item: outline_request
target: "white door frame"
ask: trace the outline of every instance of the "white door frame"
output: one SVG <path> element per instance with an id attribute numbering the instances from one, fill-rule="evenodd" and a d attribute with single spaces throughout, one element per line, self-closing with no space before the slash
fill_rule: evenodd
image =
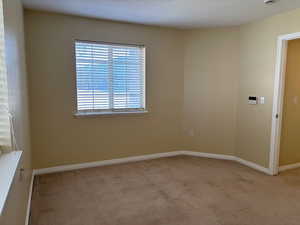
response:
<path id="1" fill-rule="evenodd" d="M 273 105 L 272 120 L 271 141 L 270 158 L 270 162 L 269 166 L 272 174 L 277 175 L 279 171 L 279 165 L 280 143 L 281 133 L 282 119 L 283 103 L 284 99 L 285 79 L 286 66 L 287 50 L 287 45 L 289 40 L 300 39 L 300 32 L 296 33 L 288 34 L 279 36 L 277 42 L 277 47 L 276 64 L 274 86 Z"/>

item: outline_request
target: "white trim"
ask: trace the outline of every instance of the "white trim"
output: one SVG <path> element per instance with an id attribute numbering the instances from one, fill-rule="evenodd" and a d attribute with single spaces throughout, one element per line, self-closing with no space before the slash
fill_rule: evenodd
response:
<path id="1" fill-rule="evenodd" d="M 234 161 L 246 166 L 264 173 L 270 175 L 274 175 L 269 168 L 264 167 L 257 164 L 232 155 L 216 154 L 199 152 L 187 151 L 182 151 L 182 154 L 191 156 L 207 158 L 217 159 Z"/>
<path id="2" fill-rule="evenodd" d="M 300 168 L 300 163 L 294 163 L 296 164 L 292 164 L 281 166 L 279 168 L 279 172 L 281 172 L 292 169 Z"/>
<path id="3" fill-rule="evenodd" d="M 129 157 L 109 160 L 100 161 L 84 163 L 80 164 L 74 164 L 70 165 L 53 167 L 33 170 L 33 175 L 40 175 L 59 172 L 75 170 L 80 169 L 96 167 L 112 165 L 125 163 L 142 161 L 161 158 L 176 156 L 183 155 L 199 157 L 216 159 L 225 160 L 235 161 L 239 163 L 254 169 L 260 171 L 269 175 L 273 175 L 269 169 L 261 166 L 252 162 L 247 161 L 238 157 L 230 155 L 216 154 L 199 152 L 189 151 L 175 151 L 171 152 L 161 153 L 138 156 Z"/>
<path id="4" fill-rule="evenodd" d="M 0 157 L 0 208 L 0 215 L 2 214 L 6 200 L 12 184 L 13 182 L 14 177 L 18 168 L 18 165 L 20 161 L 22 153 L 22 151 L 14 151 L 9 153 L 3 154 Z"/>
<path id="5" fill-rule="evenodd" d="M 279 164 L 280 144 L 282 117 L 284 94 L 285 74 L 287 51 L 287 44 L 289 40 L 300 39 L 300 32 L 296 33 L 284 35 L 279 36 L 277 42 L 276 66 L 275 72 L 274 89 L 273 101 L 272 124 L 271 132 L 270 157 L 270 161 L 269 165 L 271 173 L 274 175 L 278 174 L 279 170 Z M 275 116 L 278 115 L 278 118 Z"/>
<path id="6" fill-rule="evenodd" d="M 235 161 L 241 164 L 251 168 L 259 171 L 269 175 L 274 175 L 270 169 L 259 165 L 255 163 L 242 159 L 238 157 L 237 158 L 236 156 Z"/>
<path id="7" fill-rule="evenodd" d="M 298 39 L 300 38 L 300 32 L 297 32 L 295 33 L 280 35 L 278 38 L 282 40 L 287 40 L 287 41 L 291 40 Z"/>
<path id="8" fill-rule="evenodd" d="M 184 155 L 199 157 L 206 158 L 219 159 L 224 160 L 228 160 L 235 161 L 236 157 L 231 155 L 218 154 L 208 153 L 199 152 L 189 151 L 181 151 L 181 154 Z"/>
<path id="9" fill-rule="evenodd" d="M 29 194 L 27 204 L 26 217 L 25 221 L 25 225 L 29 225 L 31 206 L 32 195 L 33 189 L 34 178 L 35 174 L 32 172 L 30 184 L 29 189 Z"/>
<path id="10" fill-rule="evenodd" d="M 79 112 L 81 111 L 74 113 L 75 118 L 76 117 L 92 117 L 103 116 L 107 116 L 112 115 L 110 116 L 117 115 L 135 114 L 146 114 L 149 112 L 146 110 L 138 110 L 134 111 L 112 111 L 92 112 Z"/>
<path id="11" fill-rule="evenodd" d="M 129 157 L 116 159 L 100 161 L 91 162 L 79 164 L 76 164 L 61 166 L 46 168 L 34 170 L 34 174 L 37 175 L 47 174 L 52 173 L 58 172 L 75 170 L 80 169 L 97 167 L 111 165 L 120 164 L 125 163 L 142 161 L 160 158 L 169 157 L 180 155 L 181 155 L 181 151 L 173 151 L 175 152 L 170 152 L 153 154 L 138 156 Z"/>

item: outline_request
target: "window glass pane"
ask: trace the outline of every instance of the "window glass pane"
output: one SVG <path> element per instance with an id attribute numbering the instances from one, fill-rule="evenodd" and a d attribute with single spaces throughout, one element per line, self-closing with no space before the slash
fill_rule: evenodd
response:
<path id="1" fill-rule="evenodd" d="M 134 109 L 143 109 L 145 104 L 144 99 L 144 48 L 132 46 L 125 46 L 77 41 L 75 45 L 76 55 L 77 87 L 77 111 L 88 111 Z"/>

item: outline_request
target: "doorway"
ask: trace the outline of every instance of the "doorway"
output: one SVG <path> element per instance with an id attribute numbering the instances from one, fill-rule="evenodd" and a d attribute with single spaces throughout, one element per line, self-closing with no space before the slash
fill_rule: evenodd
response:
<path id="1" fill-rule="evenodd" d="M 298 136 L 300 132 L 300 68 L 299 64 L 300 54 L 300 33 L 296 33 L 292 34 L 284 35 L 278 37 L 276 70 L 274 94 L 272 126 L 271 143 L 270 160 L 270 167 L 272 174 L 276 175 L 278 172 L 289 169 L 300 167 L 300 139 Z"/>

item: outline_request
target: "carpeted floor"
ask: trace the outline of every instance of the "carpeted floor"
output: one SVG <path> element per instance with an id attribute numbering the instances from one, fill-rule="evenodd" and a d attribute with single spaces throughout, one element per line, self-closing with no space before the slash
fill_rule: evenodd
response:
<path id="1" fill-rule="evenodd" d="M 279 176 L 275 177 L 268 176 L 234 162 L 183 156 L 141 162 L 103 167 L 40 176 L 35 179 L 32 207 L 31 225 L 300 225 L 300 169 L 283 173 Z"/>

